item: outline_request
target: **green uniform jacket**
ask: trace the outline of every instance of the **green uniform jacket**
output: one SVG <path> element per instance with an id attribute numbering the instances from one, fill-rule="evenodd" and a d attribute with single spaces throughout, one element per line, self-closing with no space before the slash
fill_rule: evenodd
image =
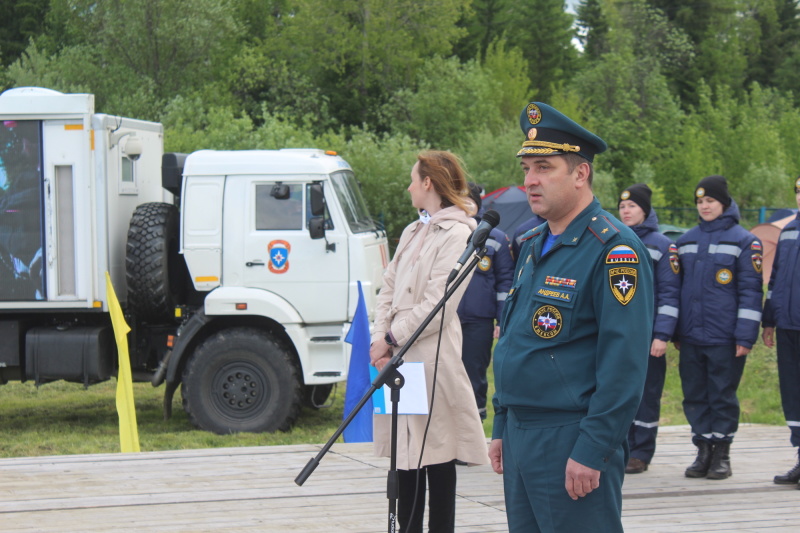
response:
<path id="1" fill-rule="evenodd" d="M 557 422 L 559 413 L 563 412 L 566 419 L 575 420 L 575 413 L 585 413 L 580 422 L 580 435 L 571 452 L 572 459 L 593 469 L 605 471 L 608 459 L 623 443 L 640 402 L 650 349 L 654 307 L 653 276 L 650 255 L 635 233 L 606 211 L 595 200 L 574 219 L 546 255 L 541 257 L 542 246 L 549 233 L 547 223 L 528 232 L 517 265 L 514 284 L 507 299 L 501 323 L 501 335 L 494 352 L 495 395 L 493 400 L 495 411 L 493 438 L 502 439 L 508 409 L 524 409 L 527 415 L 542 413 L 542 417 Z"/>

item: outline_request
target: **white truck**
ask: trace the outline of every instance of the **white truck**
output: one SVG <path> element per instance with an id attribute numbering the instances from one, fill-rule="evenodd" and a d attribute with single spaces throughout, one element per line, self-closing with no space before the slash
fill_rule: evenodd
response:
<path id="1" fill-rule="evenodd" d="M 351 167 L 335 153 L 314 149 L 234 151 L 200 151 L 190 154 L 163 153 L 163 130 L 161 124 L 95 113 L 92 94 L 65 94 L 42 88 L 16 88 L 0 94 L 0 382 L 34 380 L 37 385 L 61 379 L 90 385 L 116 376 L 117 356 L 108 310 L 105 275 L 108 271 L 130 326 L 129 348 L 134 380 L 165 384 L 164 410 L 167 417 L 179 384 L 185 411 L 195 426 L 218 433 L 288 430 L 304 403 L 318 406 L 326 400 L 333 384 L 347 378 L 350 346 L 343 342 L 358 300 L 357 282 L 362 283 L 368 309 L 372 309 L 388 257 L 387 235 L 371 219 Z"/>

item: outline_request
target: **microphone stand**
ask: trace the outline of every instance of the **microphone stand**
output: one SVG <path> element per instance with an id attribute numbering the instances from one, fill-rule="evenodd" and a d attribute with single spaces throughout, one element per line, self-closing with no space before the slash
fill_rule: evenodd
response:
<path id="1" fill-rule="evenodd" d="M 370 388 L 362 397 L 350 413 L 315 457 L 311 459 L 295 479 L 296 485 L 301 486 L 314 471 L 323 457 L 373 394 L 385 384 L 391 389 L 390 397 L 392 406 L 390 460 L 390 467 L 387 478 L 387 496 L 389 500 L 388 523 L 388 533 L 395 533 L 397 502 L 399 491 L 398 474 L 396 466 L 397 452 L 397 429 L 400 392 L 405 380 L 398 370 L 403 363 L 403 356 L 452 295 L 487 252 L 486 247 L 481 245 L 481 249 L 473 254 L 472 259 L 446 292 L 442 298 L 404 345 L 390 360 L 379 373 L 372 383 Z"/>

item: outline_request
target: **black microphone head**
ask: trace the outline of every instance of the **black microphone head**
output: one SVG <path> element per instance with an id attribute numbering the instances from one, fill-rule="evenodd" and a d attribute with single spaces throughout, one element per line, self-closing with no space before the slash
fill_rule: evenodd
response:
<path id="1" fill-rule="evenodd" d="M 493 228 L 494 228 L 499 224 L 500 220 L 500 216 L 498 212 L 494 210 L 487 210 L 483 215 L 481 221 L 486 222 Z"/>

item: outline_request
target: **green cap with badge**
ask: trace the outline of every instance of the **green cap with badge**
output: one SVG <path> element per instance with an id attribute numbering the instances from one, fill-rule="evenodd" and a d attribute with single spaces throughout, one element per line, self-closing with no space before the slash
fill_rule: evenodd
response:
<path id="1" fill-rule="evenodd" d="M 575 153 L 592 162 L 595 154 L 604 152 L 607 148 L 607 144 L 603 140 L 548 104 L 537 102 L 531 102 L 523 110 L 520 117 L 520 125 L 526 139 L 516 157 L 540 155 L 562 155 L 570 153 Z"/>

